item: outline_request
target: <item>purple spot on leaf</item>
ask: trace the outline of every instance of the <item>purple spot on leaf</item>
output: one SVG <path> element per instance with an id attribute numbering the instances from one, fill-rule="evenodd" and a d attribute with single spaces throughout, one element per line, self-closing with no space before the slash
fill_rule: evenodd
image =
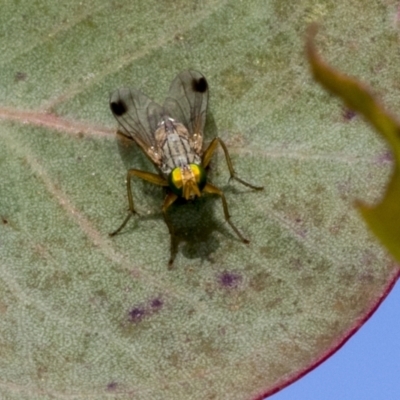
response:
<path id="1" fill-rule="evenodd" d="M 141 321 L 145 315 L 145 309 L 141 307 L 135 307 L 129 311 L 129 317 L 131 321 L 132 322 L 136 323 Z"/>
<path id="2" fill-rule="evenodd" d="M 14 77 L 14 81 L 17 82 L 21 81 L 25 81 L 27 77 L 27 74 L 23 72 L 17 72 Z"/>
<path id="3" fill-rule="evenodd" d="M 383 164 L 388 163 L 393 161 L 393 155 L 391 151 L 389 150 L 387 150 L 377 158 L 377 161 L 379 164 Z"/>
<path id="4" fill-rule="evenodd" d="M 345 121 L 349 121 L 353 119 L 357 114 L 356 112 L 348 108 L 344 108 L 342 114 L 342 115 L 345 120 Z"/>
<path id="5" fill-rule="evenodd" d="M 163 305 L 163 301 L 161 299 L 157 298 L 151 301 L 151 307 L 153 310 L 157 310 L 161 309 L 161 308 Z"/>
<path id="6" fill-rule="evenodd" d="M 155 297 L 144 304 L 140 304 L 133 307 L 131 309 L 128 313 L 130 322 L 135 323 L 140 322 L 143 318 L 148 317 L 159 312 L 162 308 L 165 302 L 159 297 Z"/>
<path id="7" fill-rule="evenodd" d="M 107 386 L 107 390 L 110 391 L 115 391 L 117 387 L 117 383 L 114 381 L 110 382 Z"/>
<path id="8" fill-rule="evenodd" d="M 237 273 L 233 272 L 229 272 L 225 271 L 219 277 L 219 281 L 220 285 L 229 288 L 235 288 L 238 286 L 242 279 L 241 275 Z"/>

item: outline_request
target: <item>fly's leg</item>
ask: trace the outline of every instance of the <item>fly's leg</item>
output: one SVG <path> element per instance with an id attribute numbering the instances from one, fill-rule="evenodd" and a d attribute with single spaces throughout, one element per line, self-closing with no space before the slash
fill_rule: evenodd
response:
<path id="1" fill-rule="evenodd" d="M 169 268 L 171 269 L 177 253 L 178 249 L 178 244 L 175 239 L 174 229 L 170 220 L 167 214 L 167 211 L 170 206 L 175 202 L 178 197 L 177 195 L 171 192 L 172 193 L 168 193 L 164 201 L 162 209 L 164 218 L 164 220 L 168 228 L 170 236 L 170 258 L 168 264 Z"/>
<path id="2" fill-rule="evenodd" d="M 211 183 L 207 183 L 202 192 L 219 195 L 221 197 L 223 208 L 225 219 L 243 243 L 249 243 L 249 240 L 244 237 L 230 219 L 230 217 L 227 202 L 224 193 L 220 189 L 215 186 L 210 184 Z"/>
<path id="3" fill-rule="evenodd" d="M 127 191 L 129 206 L 129 212 L 125 219 L 119 227 L 119 228 L 109 234 L 109 236 L 113 236 L 119 233 L 125 226 L 130 219 L 136 212 L 134 208 L 134 204 L 133 199 L 131 188 L 131 179 L 135 176 L 147 181 L 156 185 L 163 186 L 168 186 L 168 182 L 163 178 L 158 175 L 152 173 L 134 169 L 130 169 L 127 173 Z"/>
<path id="4" fill-rule="evenodd" d="M 234 179 L 239 182 L 245 186 L 249 187 L 256 190 L 262 190 L 264 187 L 253 185 L 243 180 L 236 175 L 228 150 L 224 142 L 220 138 L 216 137 L 211 142 L 205 151 L 203 156 L 202 165 L 205 169 L 208 166 L 214 153 L 216 149 L 218 144 L 222 147 L 230 174 L 230 179 Z"/>

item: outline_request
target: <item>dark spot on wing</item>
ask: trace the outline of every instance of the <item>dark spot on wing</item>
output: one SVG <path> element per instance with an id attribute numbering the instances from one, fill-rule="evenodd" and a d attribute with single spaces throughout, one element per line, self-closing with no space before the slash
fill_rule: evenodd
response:
<path id="1" fill-rule="evenodd" d="M 8 220 L 5 216 L 1 216 L 1 220 L 4 225 L 8 224 Z"/>
<path id="2" fill-rule="evenodd" d="M 205 78 L 203 77 L 201 78 L 192 80 L 192 87 L 193 91 L 197 92 L 202 93 L 206 92 L 208 88 L 208 84 Z"/>
<path id="3" fill-rule="evenodd" d="M 127 107 L 124 101 L 120 99 L 121 100 L 111 102 L 110 105 L 111 110 L 115 116 L 120 116 L 126 113 L 127 111 Z"/>

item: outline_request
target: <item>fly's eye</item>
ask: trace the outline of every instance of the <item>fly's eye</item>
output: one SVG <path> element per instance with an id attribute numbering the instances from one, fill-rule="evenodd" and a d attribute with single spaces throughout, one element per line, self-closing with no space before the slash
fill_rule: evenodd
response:
<path id="1" fill-rule="evenodd" d="M 200 191 L 204 188 L 207 179 L 205 170 L 204 169 L 201 165 L 194 164 L 190 164 L 190 168 L 193 173 L 195 177 L 196 182 Z"/>
<path id="2" fill-rule="evenodd" d="M 205 78 L 204 77 L 200 77 L 202 78 L 192 80 L 192 88 L 194 92 L 197 92 L 202 93 L 206 92 L 208 88 L 208 84 Z"/>
<path id="3" fill-rule="evenodd" d="M 178 196 L 182 196 L 183 190 L 183 184 L 181 168 L 177 167 L 169 174 L 168 179 L 169 187 L 171 188 L 172 192 L 178 195 Z"/>
<path id="4" fill-rule="evenodd" d="M 114 101 L 110 103 L 110 108 L 114 115 L 119 116 L 120 116 L 126 113 L 128 109 L 127 106 L 123 100 L 117 100 L 119 101 Z"/>

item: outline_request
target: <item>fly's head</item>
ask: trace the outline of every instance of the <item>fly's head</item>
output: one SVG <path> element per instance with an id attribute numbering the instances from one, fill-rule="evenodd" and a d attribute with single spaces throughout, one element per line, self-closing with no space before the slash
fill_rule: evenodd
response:
<path id="1" fill-rule="evenodd" d="M 168 180 L 169 186 L 174 193 L 181 197 L 183 197 L 187 200 L 192 199 L 197 196 L 199 197 L 201 196 L 201 192 L 206 184 L 206 173 L 204 169 L 201 165 L 195 164 L 190 164 L 184 166 L 175 168 L 169 175 Z"/>

